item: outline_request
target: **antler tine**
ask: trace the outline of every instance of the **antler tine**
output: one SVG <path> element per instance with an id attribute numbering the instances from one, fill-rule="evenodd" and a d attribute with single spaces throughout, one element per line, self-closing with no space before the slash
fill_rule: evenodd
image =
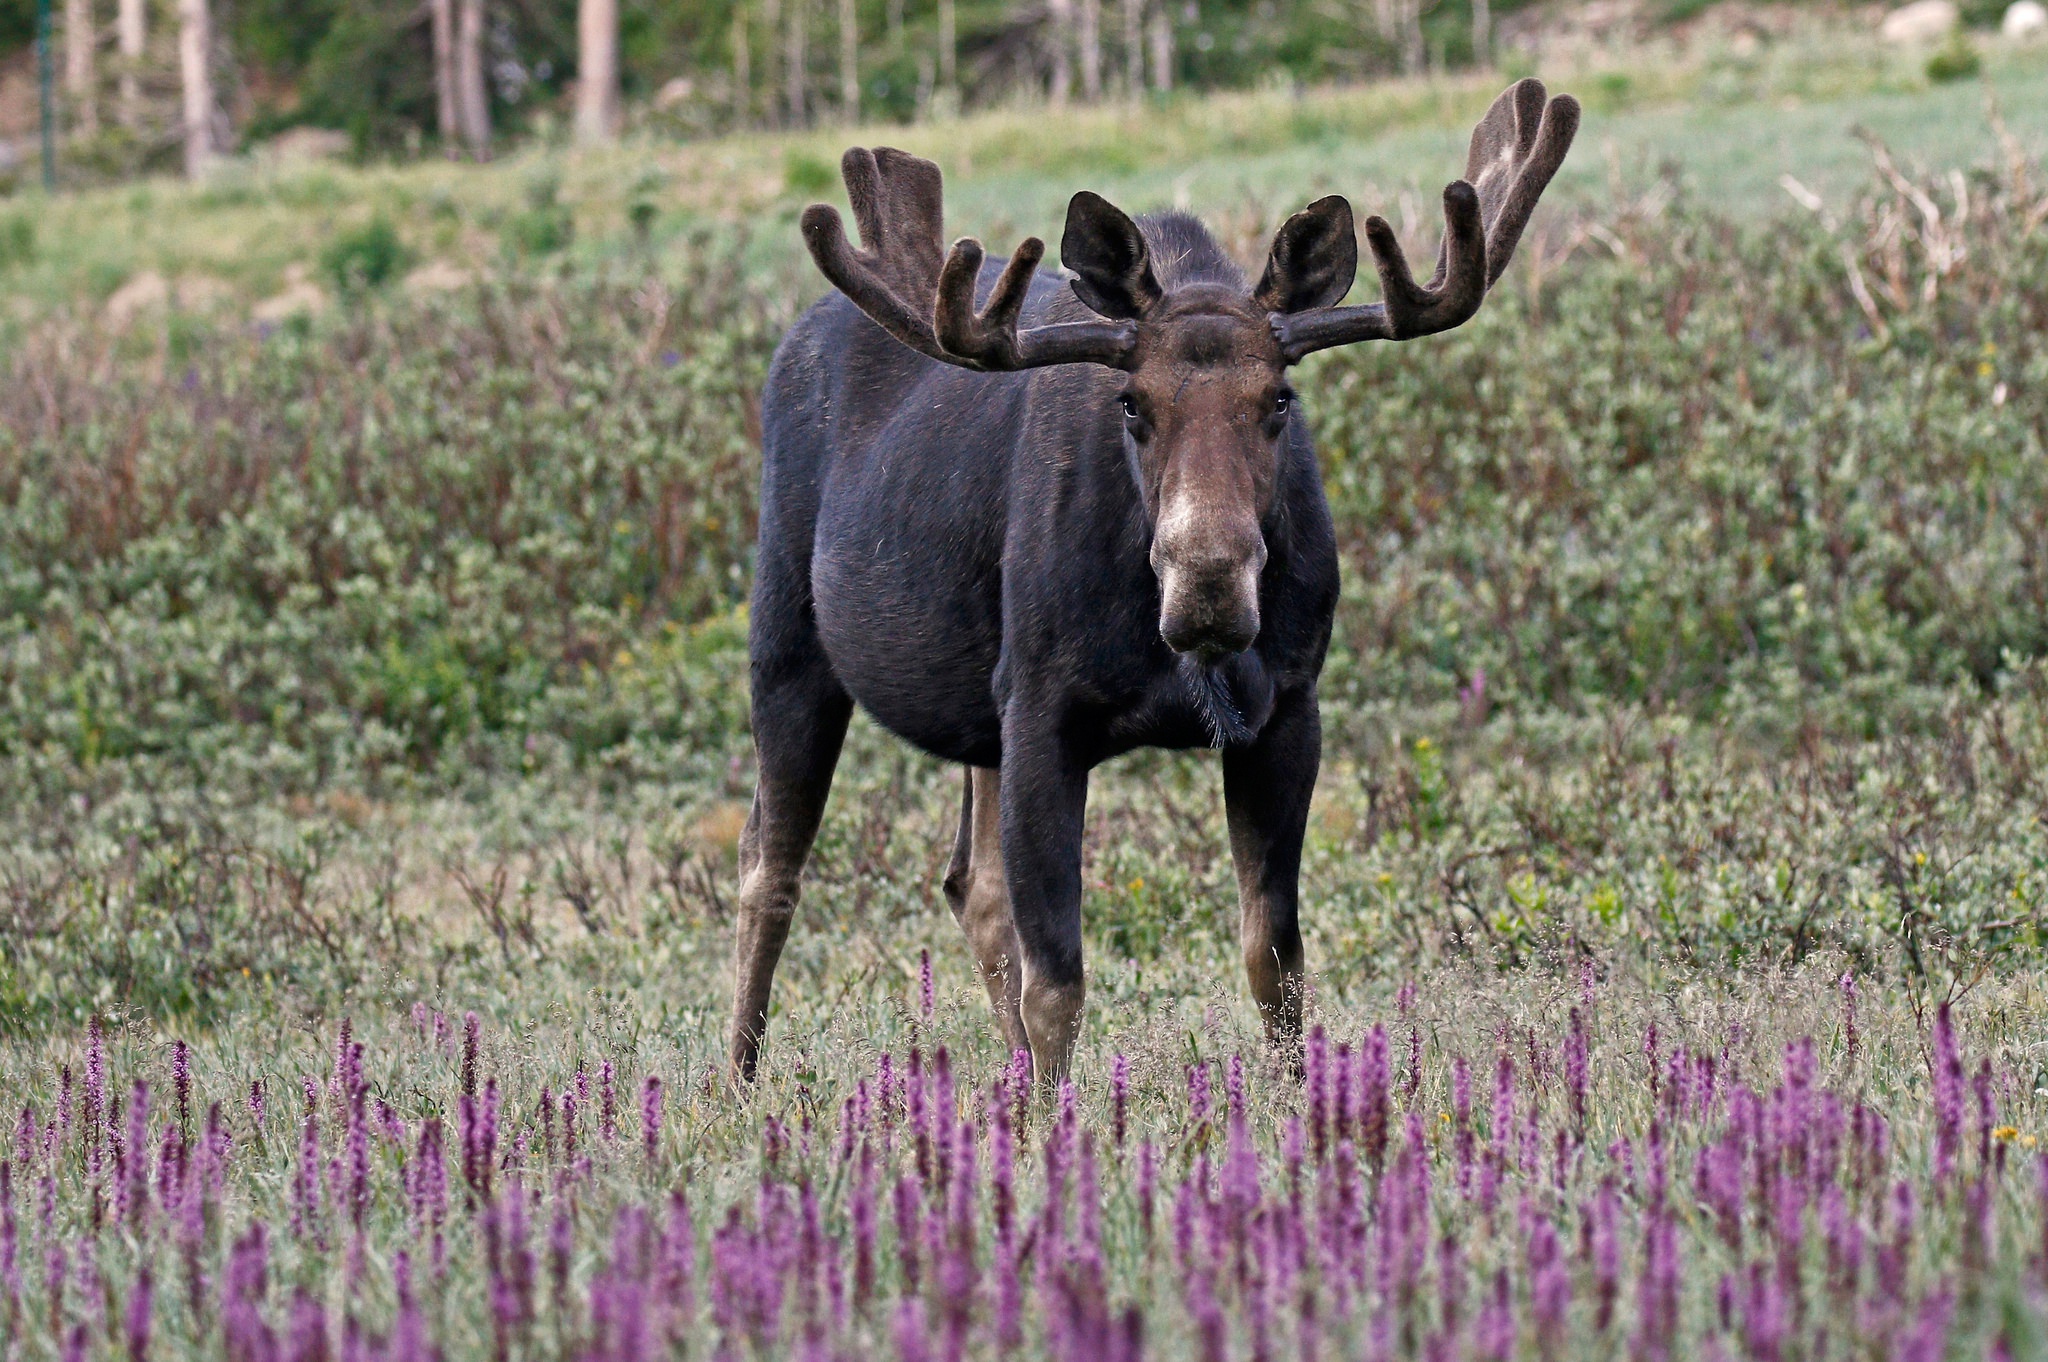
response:
<path id="1" fill-rule="evenodd" d="M 1030 237 L 1018 246 L 978 312 L 975 307 L 975 289 L 986 254 L 979 240 L 969 237 L 957 241 L 941 273 L 934 322 L 939 342 L 950 354 L 984 370 L 1003 371 L 1077 362 L 1092 362 L 1118 368 L 1127 363 L 1136 339 L 1135 323 L 1109 320 L 1060 323 L 1020 330 L 1018 323 L 1033 276 L 1046 248 L 1040 238 Z"/>
<path id="2" fill-rule="evenodd" d="M 1542 82 L 1527 78 L 1501 93 L 1475 128 L 1468 156 L 1467 179 L 1453 182 L 1444 192 L 1446 233 L 1430 283 L 1417 286 L 1392 228 L 1381 216 L 1369 217 L 1364 228 L 1382 284 L 1384 302 L 1362 306 L 1324 308 L 1274 317 L 1274 329 L 1289 364 L 1323 348 L 1376 339 L 1406 340 L 1457 327 L 1474 315 L 1510 260 L 1538 200 L 1568 153 L 1579 124 L 1580 105 L 1567 94 L 1549 100 Z"/>
<path id="3" fill-rule="evenodd" d="M 829 205 L 814 204 L 805 210 L 800 225 L 810 254 L 827 279 L 897 340 L 933 358 L 948 359 L 931 329 L 930 304 L 939 270 L 940 177 L 936 166 L 888 147 L 873 151 L 855 146 L 844 153 L 841 170 L 864 249 L 855 249 L 847 239 L 841 215 Z"/>
<path id="4" fill-rule="evenodd" d="M 995 372 L 1074 362 L 1094 362 L 1116 367 L 1126 363 L 1135 343 L 1136 327 L 1128 322 L 1101 320 L 1019 328 L 1019 318 L 1045 245 L 1035 236 L 1020 244 L 979 312 L 975 307 L 975 290 L 985 255 L 980 241 L 963 237 L 941 262 L 942 178 L 937 165 L 892 148 L 855 148 L 842 157 L 842 175 L 863 246 L 857 249 L 848 241 L 840 214 L 829 205 L 814 204 L 802 215 L 801 228 L 812 257 L 829 281 L 897 340 L 932 358 L 960 367 Z"/>

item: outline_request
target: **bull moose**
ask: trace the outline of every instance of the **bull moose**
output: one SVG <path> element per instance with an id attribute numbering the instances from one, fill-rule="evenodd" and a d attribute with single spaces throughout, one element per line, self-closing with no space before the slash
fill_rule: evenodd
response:
<path id="1" fill-rule="evenodd" d="M 1220 747 L 1246 972 L 1271 1039 L 1298 1041 L 1302 1013 L 1298 867 L 1321 741 L 1316 693 L 1339 589 L 1334 529 L 1289 369 L 1312 352 L 1357 342 L 1425 337 L 1468 321 L 1501 273 L 1579 126 L 1579 105 L 1530 79 L 1503 92 L 1474 129 L 1465 177 L 1443 191 L 1446 230 L 1433 278 L 1418 285 L 1386 220 L 1364 223 L 1384 300 L 1345 307 L 1359 258 L 1351 208 L 1343 196 L 1322 197 L 1281 226 L 1253 288 L 1197 219 L 1175 211 L 1134 220 L 1092 192 L 1072 196 L 1060 246 L 1065 286 L 1036 273 L 1044 244 L 1027 238 L 1000 269 L 971 237 L 942 250 L 942 179 L 937 165 L 891 148 L 847 150 L 841 172 L 863 245 L 853 247 L 834 208 L 813 204 L 800 223 L 812 259 L 837 289 L 800 317 L 777 349 L 762 397 L 764 456 L 749 645 L 758 783 L 742 839 L 731 1066 L 745 1080 L 756 1072 L 772 983 L 854 703 L 923 751 L 966 767 L 957 842 L 943 889 L 976 957 L 1006 1042 L 1029 1050 L 1041 1084 L 1064 1075 L 1082 1015 L 1082 830 L 1090 769 L 1136 747 Z"/>

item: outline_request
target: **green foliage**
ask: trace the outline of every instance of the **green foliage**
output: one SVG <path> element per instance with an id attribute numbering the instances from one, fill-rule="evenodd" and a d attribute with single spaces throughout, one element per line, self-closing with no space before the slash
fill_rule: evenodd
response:
<path id="1" fill-rule="evenodd" d="M 1344 558 L 1344 593 L 1324 685 L 1327 788 L 1309 851 L 1313 949 L 1333 987 L 1360 986 L 1419 957 L 1528 960 L 1577 943 L 1711 963 L 1800 957 L 1823 948 L 1937 978 L 1982 957 L 2036 958 L 2048 749 L 2048 518 L 2048 250 L 2028 227 L 2038 200 L 2005 172 L 1973 174 L 1949 244 L 1891 233 L 1919 211 L 1888 188 L 1832 228 L 1804 214 L 1745 229 L 1695 209 L 1607 215 L 1563 263 L 1535 249 L 1472 324 L 1440 340 L 1327 354 L 1303 372 Z M 331 979 L 414 938 L 359 878 L 386 854 L 377 825 L 319 813 L 337 795 L 395 807 L 474 800 L 449 826 L 497 825 L 500 854 L 553 865 L 533 893 L 611 922 L 643 919 L 645 893 L 594 890 L 587 844 L 622 839 L 696 884 L 730 873 L 712 853 L 653 851 L 679 809 L 709 818 L 747 792 L 744 637 L 762 374 L 801 297 L 790 273 L 746 266 L 747 243 L 695 243 L 661 279 L 564 268 L 434 297 L 368 293 L 360 306 L 268 335 L 192 322 L 105 343 L 123 358 L 88 383 L 51 383 L 78 350 L 62 327 L 31 331 L 0 388 L 0 788 L 7 883 L 28 886 L 11 928 L 24 974 L 6 986 L 28 1016 L 62 1016 L 84 996 L 203 1013 L 249 968 Z M 1089 918 L 1097 947 L 1196 989 L 1235 953 L 1210 763 L 1152 757 L 1102 778 Z M 922 918 L 928 850 L 949 835 L 952 774 L 858 737 L 819 850 L 821 942 Z M 143 843 L 213 868 L 316 831 L 335 874 L 320 929 L 365 954 L 336 957 L 272 882 L 215 876 L 189 893 L 120 848 Z M 177 947 L 109 956 L 125 931 Z M 457 933 L 450 969 L 488 961 Z M 483 942 L 524 940 L 499 913 Z M 527 210 L 561 204 L 543 176 Z M 192 962 L 182 994 L 160 960 Z M 603 799 L 650 811 L 616 823 Z M 369 283 L 396 270 L 337 266 Z M 546 789 L 570 812 L 535 814 Z"/>
<path id="2" fill-rule="evenodd" d="M 801 196 L 815 196 L 831 192 L 839 185 L 837 168 L 825 158 L 801 147 L 792 146 L 785 150 L 783 166 L 783 179 L 786 192 Z"/>
<path id="3" fill-rule="evenodd" d="M 1928 79 L 1936 84 L 1975 78 L 1980 74 L 1983 59 L 1959 27 L 1952 35 L 1950 41 L 1930 55 L 1924 68 Z"/>
<path id="4" fill-rule="evenodd" d="M 516 253 L 535 257 L 549 255 L 565 249 L 573 240 L 574 222 L 570 208 L 559 200 L 560 179 L 552 171 L 543 171 L 532 178 L 526 186 L 526 206 L 507 220 L 504 230 L 505 239 Z"/>
<path id="5" fill-rule="evenodd" d="M 338 234 L 322 253 L 320 266 L 339 292 L 350 295 L 381 287 L 405 267 L 407 252 L 391 222 L 380 215 L 360 227 Z"/>
<path id="6" fill-rule="evenodd" d="M 0 214 L 0 273 L 14 266 L 28 264 L 35 256 L 35 233 L 32 219 L 25 213 Z"/>

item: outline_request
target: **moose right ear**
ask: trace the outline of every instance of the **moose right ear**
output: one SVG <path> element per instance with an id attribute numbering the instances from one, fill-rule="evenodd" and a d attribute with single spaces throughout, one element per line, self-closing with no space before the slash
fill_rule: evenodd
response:
<path id="1" fill-rule="evenodd" d="M 1278 231 L 1253 301 L 1267 312 L 1282 315 L 1336 305 L 1351 289 L 1356 273 L 1358 250 L 1351 207 L 1344 197 L 1331 194 L 1293 215 Z"/>
<path id="2" fill-rule="evenodd" d="M 1071 198 L 1060 250 L 1061 264 L 1075 275 L 1070 286 L 1082 302 L 1099 315 L 1116 319 L 1136 320 L 1163 296 L 1151 270 L 1147 247 L 1135 223 L 1127 215 L 1096 194 L 1084 190 Z"/>

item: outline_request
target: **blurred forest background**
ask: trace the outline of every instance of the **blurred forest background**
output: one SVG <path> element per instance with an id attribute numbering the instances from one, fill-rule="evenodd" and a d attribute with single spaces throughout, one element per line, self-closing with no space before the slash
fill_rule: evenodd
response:
<path id="1" fill-rule="evenodd" d="M 421 155 L 460 147 L 483 156 L 493 139 L 577 131 L 589 138 L 640 127 L 690 136 L 747 127 L 786 128 L 862 120 L 907 120 L 1018 103 L 1082 103 L 1169 92 L 1327 83 L 1532 61 L 1539 30 L 1625 28 L 1634 39 L 1696 19 L 1706 0 L 1647 0 L 1563 8 L 1518 0 L 687 0 L 0 0 L 0 172 L 31 160 L 38 121 L 33 46 L 39 2 L 50 10 L 54 121 L 61 133 L 68 184 L 173 167 L 188 150 L 187 126 L 202 120 L 212 151 L 238 151 L 301 127 L 343 136 L 355 156 Z M 599 35 L 602 82 L 578 108 L 579 32 Z M 1996 24 L 2003 0 L 1962 5 L 1964 23 Z M 185 89 L 196 72 L 207 84 L 199 109 Z"/>

